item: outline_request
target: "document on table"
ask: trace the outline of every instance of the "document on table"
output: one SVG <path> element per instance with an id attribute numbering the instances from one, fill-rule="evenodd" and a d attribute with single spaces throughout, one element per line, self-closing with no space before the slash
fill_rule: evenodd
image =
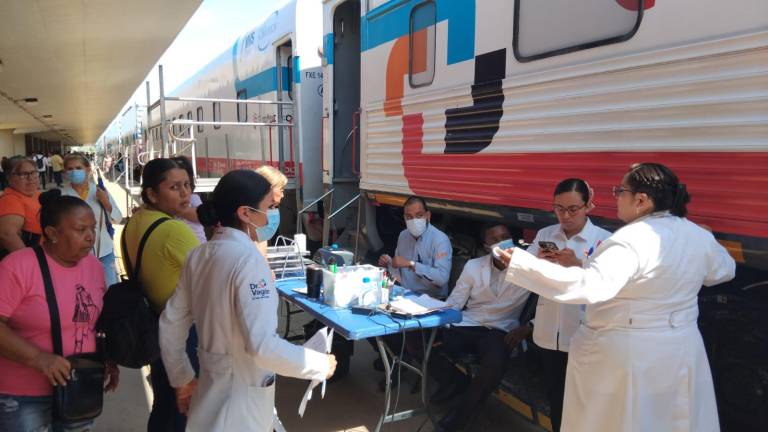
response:
<path id="1" fill-rule="evenodd" d="M 417 297 L 409 296 L 393 301 L 389 305 L 389 310 L 393 310 L 397 312 L 412 315 L 420 315 L 436 311 L 450 308 L 451 306 L 447 303 L 434 298 L 426 294 Z"/>
<path id="2" fill-rule="evenodd" d="M 318 331 L 303 345 L 305 348 L 327 354 L 330 353 L 333 336 L 333 329 L 328 329 L 328 327 L 324 327 Z M 303 417 L 307 403 L 312 397 L 313 390 L 317 385 L 321 384 L 321 380 L 312 380 L 309 385 L 300 403 L 298 411 L 300 417 Z M 324 398 L 326 385 L 326 381 L 322 379 L 321 398 Z"/>

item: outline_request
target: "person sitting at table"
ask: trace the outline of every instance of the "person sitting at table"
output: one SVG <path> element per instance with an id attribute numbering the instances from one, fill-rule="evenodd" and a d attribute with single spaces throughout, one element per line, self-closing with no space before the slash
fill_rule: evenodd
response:
<path id="1" fill-rule="evenodd" d="M 450 276 L 452 260 L 452 249 L 449 237 L 430 223 L 431 214 L 424 199 L 417 196 L 411 196 L 404 203 L 404 216 L 406 227 L 399 235 L 394 258 L 386 254 L 380 256 L 378 264 L 383 267 L 387 267 L 390 273 L 408 290 L 420 293 L 426 293 L 434 297 L 443 297 L 447 295 L 448 281 Z"/>
<path id="2" fill-rule="evenodd" d="M 417 196 L 410 196 L 403 205 L 406 228 L 399 235 L 394 257 L 385 254 L 380 256 L 378 264 L 383 267 L 387 267 L 390 274 L 394 276 L 405 289 L 419 293 L 425 293 L 434 297 L 443 298 L 448 294 L 448 281 L 450 276 L 452 263 L 452 248 L 450 240 L 447 235 L 430 223 L 431 214 L 424 199 Z M 384 340 L 391 349 L 399 351 L 403 342 L 402 335 L 398 334 L 384 336 Z M 374 369 L 384 371 L 382 359 L 375 359 L 374 364 Z M 369 340 L 375 351 L 379 349 L 374 340 Z"/>
<path id="3" fill-rule="evenodd" d="M 433 357 L 431 366 L 434 376 L 441 386 L 432 398 L 434 402 L 446 401 L 458 394 L 462 394 L 461 401 L 439 423 L 440 430 L 453 431 L 465 426 L 473 415 L 502 380 L 510 353 L 520 342 L 530 335 L 532 329 L 526 324 L 520 325 L 519 319 L 529 297 L 529 292 L 505 280 L 506 266 L 491 254 L 493 245 L 512 238 L 509 228 L 499 222 L 483 226 L 481 237 L 486 255 L 467 262 L 451 294 L 446 300 L 453 308 L 462 312 L 462 321 L 445 329 L 442 338 L 442 352 L 450 357 L 456 358 L 464 354 L 476 354 L 480 361 L 479 373 L 469 382 L 469 378 L 458 370 L 446 357 L 440 355 Z"/>

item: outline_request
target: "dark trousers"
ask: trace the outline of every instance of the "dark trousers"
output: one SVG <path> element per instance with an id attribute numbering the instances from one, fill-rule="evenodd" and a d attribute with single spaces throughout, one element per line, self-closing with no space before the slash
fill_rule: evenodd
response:
<path id="1" fill-rule="evenodd" d="M 154 397 L 152 408 L 148 422 L 147 432 L 185 432 L 187 417 L 179 412 L 177 406 L 175 392 L 174 388 L 170 385 L 166 371 L 161 359 L 159 359 L 151 363 L 151 372 L 150 376 Z M 196 350 L 198 343 L 196 329 L 192 326 L 187 342 L 187 354 L 197 375 L 199 371 L 199 367 Z"/>
<path id="2" fill-rule="evenodd" d="M 61 187 L 63 182 L 62 179 L 62 171 L 53 171 L 53 178 L 58 187 Z"/>
<path id="3" fill-rule="evenodd" d="M 490 329 L 483 327 L 465 327 L 453 326 L 443 331 L 441 351 L 446 355 L 455 358 L 465 354 L 473 354 L 479 356 L 480 366 L 478 374 L 473 378 L 467 390 L 458 406 L 459 424 L 466 424 L 500 383 L 506 370 L 510 353 L 504 341 L 505 332 L 497 329 Z M 457 383 L 467 379 L 463 375 L 445 356 L 437 355 L 430 360 L 433 376 L 442 385 L 449 383 Z"/>
<path id="4" fill-rule="evenodd" d="M 543 349 L 541 356 L 547 397 L 550 403 L 551 411 L 551 420 L 553 432 L 558 432 L 561 426 L 566 372 L 569 353 L 555 350 Z"/>

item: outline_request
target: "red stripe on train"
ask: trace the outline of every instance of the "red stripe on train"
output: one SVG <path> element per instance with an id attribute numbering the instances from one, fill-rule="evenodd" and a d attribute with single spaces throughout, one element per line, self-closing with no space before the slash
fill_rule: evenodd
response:
<path id="1" fill-rule="evenodd" d="M 715 231 L 754 237 L 768 237 L 768 152 L 613 152 L 492 154 L 488 152 L 468 155 L 446 154 L 423 154 L 422 131 L 423 120 L 421 114 L 403 115 L 403 168 L 410 188 L 415 194 L 441 199 L 475 203 L 547 210 L 551 209 L 552 190 L 559 181 L 571 176 L 586 179 L 595 190 L 596 207 L 592 214 L 616 219 L 615 199 L 611 195 L 611 186 L 619 184 L 623 175 L 633 162 L 660 162 L 672 168 L 687 186 L 693 198 L 689 207 L 691 219 L 711 226 Z"/>

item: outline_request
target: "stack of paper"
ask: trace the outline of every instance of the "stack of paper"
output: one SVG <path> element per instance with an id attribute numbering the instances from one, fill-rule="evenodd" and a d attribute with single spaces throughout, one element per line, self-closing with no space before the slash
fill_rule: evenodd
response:
<path id="1" fill-rule="evenodd" d="M 434 298 L 426 294 L 423 294 L 417 297 L 413 296 L 408 296 L 392 301 L 389 305 L 388 310 L 403 314 L 416 315 L 421 315 L 450 308 L 452 305 Z"/>

